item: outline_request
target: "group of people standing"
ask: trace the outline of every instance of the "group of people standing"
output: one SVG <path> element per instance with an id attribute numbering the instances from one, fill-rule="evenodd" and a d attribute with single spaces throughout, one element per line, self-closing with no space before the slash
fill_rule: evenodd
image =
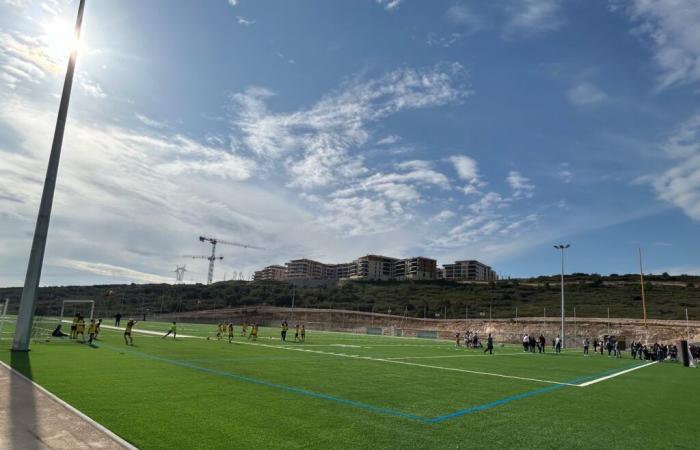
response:
<path id="1" fill-rule="evenodd" d="M 92 344 L 92 342 L 96 340 L 100 331 L 100 327 L 102 323 L 102 319 L 90 319 L 90 323 L 88 327 L 88 338 L 86 342 L 85 336 L 86 321 L 82 314 L 76 313 L 72 321 L 70 329 L 70 334 L 67 335 L 61 331 L 62 325 L 59 323 L 52 333 L 52 337 L 64 337 L 68 335 L 69 339 L 78 340 L 78 335 L 80 335 L 80 342 Z"/>
<path id="2" fill-rule="evenodd" d="M 464 348 L 482 348 L 483 346 L 479 338 L 478 333 L 475 332 L 465 331 L 464 335 Z M 493 339 L 491 334 L 489 332 L 487 339 L 486 348 L 485 346 L 484 353 L 488 353 L 493 354 Z M 455 345 L 458 349 L 461 345 L 460 334 L 459 332 L 455 334 Z"/>
<path id="3" fill-rule="evenodd" d="M 546 338 L 541 334 L 537 337 L 525 334 L 522 339 L 523 351 L 533 353 L 546 353 Z M 562 349 L 562 342 L 561 338 L 558 334 L 557 337 L 553 340 L 552 345 L 553 349 L 556 353 L 560 353 Z"/>
<path id="4" fill-rule="evenodd" d="M 306 335 L 306 330 L 304 325 L 295 324 L 295 331 L 294 342 L 304 342 Z M 280 336 L 281 342 L 286 342 L 286 338 L 289 327 L 288 322 L 285 320 L 281 322 L 281 327 Z"/>

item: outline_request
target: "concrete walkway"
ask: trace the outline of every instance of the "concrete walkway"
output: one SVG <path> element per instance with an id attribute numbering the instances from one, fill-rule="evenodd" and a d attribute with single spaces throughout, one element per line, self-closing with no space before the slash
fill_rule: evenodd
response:
<path id="1" fill-rule="evenodd" d="M 135 448 L 94 421 L 6 365 L 0 361 L 0 449 L 23 450 L 68 449 L 72 450 L 85 449 L 131 449 Z"/>

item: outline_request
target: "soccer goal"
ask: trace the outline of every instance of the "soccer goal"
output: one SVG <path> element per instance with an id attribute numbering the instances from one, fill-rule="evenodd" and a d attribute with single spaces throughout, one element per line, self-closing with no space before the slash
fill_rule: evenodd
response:
<path id="1" fill-rule="evenodd" d="M 88 324 L 94 316 L 94 310 L 95 300 L 74 300 L 68 299 L 62 301 L 60 312 L 57 318 L 55 315 L 47 316 L 35 316 L 32 328 L 32 337 L 36 340 L 52 340 L 54 332 L 62 333 L 66 336 L 70 336 L 70 329 L 74 318 L 79 314 L 84 319 L 84 323 Z"/>

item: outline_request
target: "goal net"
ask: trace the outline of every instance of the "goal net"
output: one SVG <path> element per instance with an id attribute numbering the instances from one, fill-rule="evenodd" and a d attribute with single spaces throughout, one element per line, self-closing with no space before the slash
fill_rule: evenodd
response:
<path id="1" fill-rule="evenodd" d="M 82 330 L 84 335 L 90 322 L 94 315 L 94 300 L 63 300 L 61 306 L 60 312 L 57 316 L 35 316 L 32 328 L 32 337 L 36 340 L 47 340 L 69 338 L 76 338 L 76 332 Z"/>

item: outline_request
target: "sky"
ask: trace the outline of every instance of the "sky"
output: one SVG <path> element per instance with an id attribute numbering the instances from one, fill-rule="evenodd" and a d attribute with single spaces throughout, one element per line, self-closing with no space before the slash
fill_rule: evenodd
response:
<path id="1" fill-rule="evenodd" d="M 552 244 L 567 243 L 565 272 L 638 273 L 638 247 L 643 251 L 645 273 L 700 274 L 700 5 L 697 0 L 516 0 L 511 1 L 329 0 L 156 0 L 140 1 L 88 0 L 43 270 L 41 285 L 174 282 L 176 265 L 187 264 L 186 282 L 204 282 L 208 261 L 185 258 L 181 255 L 208 255 L 211 247 L 197 239 L 201 235 L 257 246 L 265 250 L 220 245 L 214 280 L 249 277 L 256 268 L 304 257 L 329 263 L 346 262 L 366 254 L 433 257 L 441 264 L 475 258 L 492 266 L 502 276 L 517 277 L 559 273 L 561 256 Z M 0 0 L 0 287 L 23 284 L 77 11 L 77 0 Z"/>

